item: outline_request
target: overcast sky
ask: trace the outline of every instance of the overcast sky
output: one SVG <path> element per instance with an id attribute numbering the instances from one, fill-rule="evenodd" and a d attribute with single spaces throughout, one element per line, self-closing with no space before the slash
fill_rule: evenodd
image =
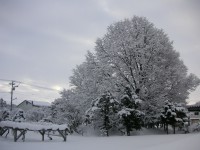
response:
<path id="1" fill-rule="evenodd" d="M 69 78 L 72 74 L 72 70 L 77 65 L 81 64 L 84 60 L 87 50 L 93 51 L 96 39 L 103 36 L 107 32 L 107 28 L 110 24 L 121 20 L 125 18 L 130 18 L 134 15 L 145 17 L 158 28 L 162 28 L 168 35 L 170 40 L 174 41 L 174 47 L 180 54 L 181 58 L 187 67 L 189 73 L 193 73 L 200 77 L 200 1 L 198 0 L 118 0 L 0 0 L 0 79 L 15 80 L 31 84 L 27 85 L 20 84 L 16 89 L 14 93 L 14 98 L 17 97 L 16 104 L 25 99 L 40 100 L 52 102 L 55 98 L 59 97 L 58 90 L 69 87 Z M 10 93 L 5 93 L 10 91 L 9 81 L 0 81 L 0 96 L 9 102 L 10 98 Z M 191 93 L 189 101 L 193 103 L 200 100 L 200 86 L 196 91 Z M 33 84 L 54 89 L 54 91 L 32 86 Z"/>

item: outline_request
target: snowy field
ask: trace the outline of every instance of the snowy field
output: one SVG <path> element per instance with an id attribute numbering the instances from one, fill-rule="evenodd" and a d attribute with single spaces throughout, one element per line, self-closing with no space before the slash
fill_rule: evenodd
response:
<path id="1" fill-rule="evenodd" d="M 26 136 L 25 142 L 19 140 L 17 143 L 13 142 L 13 137 L 8 136 L 7 140 L 5 137 L 0 137 L 0 150 L 200 150 L 200 133 L 190 134 L 180 134 L 172 135 L 174 134 L 166 135 L 141 135 L 126 137 L 128 136 L 120 136 L 102 137 L 80 136 L 74 136 L 72 135 L 68 136 L 67 142 L 62 142 L 62 138 L 54 136 L 51 142 L 47 137 L 43 143 L 41 140 L 41 136 L 37 133 L 32 132 L 28 132 Z"/>

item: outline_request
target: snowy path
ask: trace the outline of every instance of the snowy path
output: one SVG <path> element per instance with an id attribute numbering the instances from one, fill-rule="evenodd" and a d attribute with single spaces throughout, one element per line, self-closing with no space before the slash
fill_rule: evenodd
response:
<path id="1" fill-rule="evenodd" d="M 61 142 L 60 137 L 55 137 L 53 141 L 46 140 L 45 142 L 41 142 L 41 136 L 35 133 L 30 133 L 27 137 L 25 142 L 20 141 L 16 143 L 14 143 L 12 138 L 8 137 L 6 140 L 5 137 L 0 137 L 0 149 L 3 150 L 200 150 L 200 134 L 186 134 L 172 135 L 174 134 L 168 135 L 152 135 L 134 136 L 128 137 L 124 136 L 106 137 L 89 137 L 73 136 L 69 136 L 67 142 Z"/>

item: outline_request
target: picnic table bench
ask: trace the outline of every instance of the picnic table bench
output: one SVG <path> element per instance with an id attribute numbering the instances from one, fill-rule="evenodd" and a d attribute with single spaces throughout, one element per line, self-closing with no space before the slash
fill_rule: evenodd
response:
<path id="1" fill-rule="evenodd" d="M 48 136 L 51 141 L 53 139 L 49 136 L 49 132 L 53 131 L 57 131 L 61 137 L 62 137 L 64 141 L 66 141 L 68 133 L 69 133 L 69 129 L 67 124 L 59 125 L 51 123 L 41 122 L 30 122 L 32 123 L 25 122 L 21 122 L 5 121 L 1 121 L 0 124 L 0 136 L 3 136 L 7 131 L 6 138 L 11 129 L 13 131 L 14 141 L 15 143 L 21 136 L 22 138 L 22 140 L 25 141 L 25 134 L 29 131 L 38 131 L 42 136 L 42 141 L 44 141 L 44 137 L 45 133 L 48 133 Z"/>

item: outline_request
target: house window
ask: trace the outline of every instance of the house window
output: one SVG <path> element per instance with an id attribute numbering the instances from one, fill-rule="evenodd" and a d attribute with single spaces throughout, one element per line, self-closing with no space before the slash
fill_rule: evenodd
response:
<path id="1" fill-rule="evenodd" d="M 199 115 L 199 112 L 194 112 L 194 115 Z"/>

